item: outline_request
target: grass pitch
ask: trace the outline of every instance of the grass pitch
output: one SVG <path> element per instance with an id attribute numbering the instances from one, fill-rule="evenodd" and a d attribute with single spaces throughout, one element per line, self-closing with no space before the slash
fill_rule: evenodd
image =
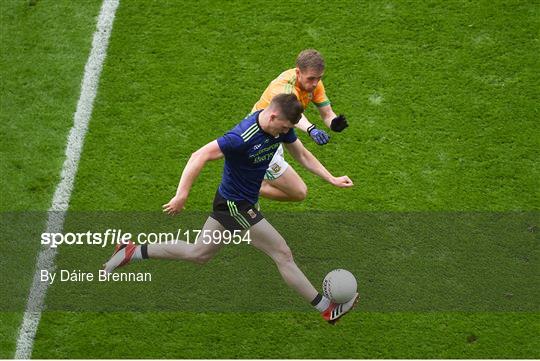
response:
<path id="1" fill-rule="evenodd" d="M 348 174 L 357 185 L 351 190 L 336 190 L 294 165 L 309 186 L 308 200 L 298 204 L 263 201 L 263 211 L 297 211 L 299 220 L 310 218 L 313 211 L 325 211 L 336 217 L 346 211 L 361 222 L 346 228 L 344 218 L 333 233 L 324 219 L 293 231 L 285 229 L 295 256 L 315 285 L 330 268 L 345 267 L 355 271 L 366 302 L 334 328 L 321 323 L 320 318 L 282 285 L 272 264 L 253 250 L 229 248 L 207 270 L 178 263 L 149 262 L 132 267 L 150 268 L 179 285 L 178 298 L 193 287 L 212 294 L 211 283 L 197 283 L 209 270 L 227 270 L 227 265 L 257 264 L 277 290 L 260 288 L 268 298 L 268 309 L 256 312 L 231 309 L 213 312 L 160 309 L 155 303 L 160 294 L 140 292 L 138 301 L 148 309 L 137 312 L 99 312 L 86 303 L 71 311 L 57 302 L 71 299 L 62 285 L 50 288 L 46 304 L 54 308 L 43 313 L 32 356 L 38 358 L 210 358 L 214 357 L 277 358 L 539 358 L 538 323 L 538 230 L 539 186 L 537 124 L 539 98 L 538 31 L 540 23 L 539 4 L 524 2 L 494 2 L 434 1 L 429 3 L 369 2 L 249 2 L 122 2 L 117 15 L 71 203 L 72 211 L 157 211 L 174 193 L 181 169 L 193 150 L 219 136 L 246 115 L 269 81 L 293 65 L 295 56 L 302 48 L 315 47 L 325 55 L 327 66 L 324 82 L 336 112 L 347 114 L 352 126 L 320 148 L 301 133 L 300 138 L 335 174 Z M 2 211 L 20 211 L 48 209 L 62 163 L 66 135 L 71 124 L 100 1 L 70 2 L 37 1 L 34 5 L 19 1 L 2 2 L 2 99 Z M 24 305 L 39 245 L 19 242 L 3 233 L 2 245 L 9 257 L 0 257 L 2 272 L 18 274 L 17 287 L 2 279 L 2 304 Z M 192 190 L 188 209 L 208 213 L 221 171 L 220 161 L 206 168 Z M 19 305 L 0 312 L 0 357 L 12 357 L 22 309 Z M 58 265 L 97 265 L 108 250 L 60 248 Z M 505 232 L 485 231 L 465 211 L 479 211 L 495 217 L 514 215 Z M 465 216 L 445 233 L 429 235 L 431 222 L 446 211 Z M 434 300 L 449 299 L 453 306 L 413 309 L 403 292 Z M 408 233 L 407 224 L 389 222 L 412 211 L 433 212 Z M 372 234 L 364 215 L 387 216 L 389 225 Z M 30 231 L 41 232 L 46 218 L 31 223 Z M 321 125 L 315 110 L 308 110 L 308 118 Z M 288 310 L 271 311 L 289 298 Z M 339 248 L 340 257 L 327 258 L 332 248 Z M 223 280 L 222 288 L 235 285 L 233 277 Z M 460 309 L 459 300 L 478 307 Z M 249 290 L 254 283 L 249 279 L 241 286 Z M 80 290 L 71 297 L 86 295 Z"/>

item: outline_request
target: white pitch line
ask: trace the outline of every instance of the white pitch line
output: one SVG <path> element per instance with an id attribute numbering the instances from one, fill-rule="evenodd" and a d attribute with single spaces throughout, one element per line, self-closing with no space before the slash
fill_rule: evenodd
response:
<path id="1" fill-rule="evenodd" d="M 60 179 L 55 191 L 51 206 L 48 213 L 46 232 L 62 232 L 66 213 L 67 212 L 82 149 L 98 87 L 100 75 L 104 61 L 115 15 L 120 0 L 104 0 L 99 15 L 96 30 L 93 35 L 92 48 L 85 67 L 80 96 L 74 116 L 74 123 L 68 136 L 65 154 L 66 156 L 62 169 Z M 18 337 L 15 355 L 15 359 L 30 359 L 32 352 L 34 340 L 40 320 L 48 285 L 48 282 L 40 282 L 40 270 L 46 270 L 53 271 L 55 267 L 54 262 L 56 254 L 56 248 L 43 246 L 37 258 L 36 268 L 26 307 Z"/>

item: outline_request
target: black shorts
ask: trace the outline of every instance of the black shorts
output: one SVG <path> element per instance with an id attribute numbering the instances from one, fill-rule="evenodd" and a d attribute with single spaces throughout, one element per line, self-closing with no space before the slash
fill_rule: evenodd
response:
<path id="1" fill-rule="evenodd" d="M 213 204 L 213 210 L 211 217 L 218 221 L 225 229 L 233 231 L 247 229 L 261 221 L 264 217 L 258 209 L 258 207 L 246 201 L 232 201 L 225 199 L 217 190 Z"/>

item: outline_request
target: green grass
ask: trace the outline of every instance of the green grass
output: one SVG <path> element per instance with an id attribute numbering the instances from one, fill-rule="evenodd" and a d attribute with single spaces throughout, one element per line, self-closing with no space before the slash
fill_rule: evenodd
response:
<path id="1" fill-rule="evenodd" d="M 276 313 L 112 313 L 52 313 L 44 314 L 43 323 L 49 326 L 39 333 L 33 357 L 46 358 L 82 358 L 90 356 L 98 358 L 337 358 L 538 358 L 540 344 L 535 336 L 540 331 L 538 314 L 480 313 L 355 313 L 334 328 L 322 323 L 316 314 L 298 312 Z"/>
<path id="2" fill-rule="evenodd" d="M 2 195 L 1 210 L 19 211 L 38 210 L 48 210 L 64 158 L 65 145 L 68 132 L 72 124 L 84 68 L 90 49 L 95 20 L 99 10 L 100 0 L 85 1 L 75 6 L 67 1 L 39 1 L 31 7 L 28 1 L 1 1 L 1 39 L 0 70 L 2 95 L 0 102 L 2 127 L 0 128 L 2 140 L 0 144 Z"/>
<path id="3" fill-rule="evenodd" d="M 0 313 L 0 320 L 1 324 L 0 329 L 0 357 L 4 358 L 8 358 L 13 357 L 16 346 L 16 336 L 15 331 L 20 327 L 21 319 L 21 312 L 10 312 L 6 310 L 2 310 Z"/>
<path id="4" fill-rule="evenodd" d="M 44 211 L 49 208 L 54 190 L 58 181 L 64 157 L 66 138 L 72 123 L 84 67 L 90 48 L 93 31 L 100 4 L 100 0 L 71 3 L 64 1 L 38 1 L 32 6 L 29 1 L 0 1 L 0 34 L 1 40 L 0 63 L 1 92 L 0 103 L 0 175 L 2 190 L 0 198 L 0 211 Z M 10 257 L 0 257 L 2 298 L 18 293 L 17 303 L 21 305 L 25 301 L 34 271 L 36 253 L 39 247 L 37 241 L 27 242 L 32 234 L 37 235 L 44 229 L 45 221 L 43 214 L 30 216 L 23 229 L 15 230 L 5 223 L 12 216 L 2 212 L 0 242 Z M 12 357 L 22 314 L 19 306 L 18 312 L 0 312 L 0 358 Z"/>
<path id="5" fill-rule="evenodd" d="M 333 133 L 333 142 L 321 149 L 303 135 L 302 140 L 337 174 L 348 174 L 358 186 L 351 190 L 337 190 L 300 170 L 310 189 L 310 197 L 304 202 L 285 206 L 290 210 L 330 209 L 367 210 L 522 210 L 538 208 L 538 140 L 532 136 L 538 112 L 538 64 L 533 49 L 539 50 L 532 31 L 539 24 L 536 6 L 517 3 L 511 11 L 491 4 L 443 3 L 415 7 L 356 4 L 330 6 L 326 3 L 278 5 L 253 13 L 239 1 L 222 8 L 213 2 L 189 3 L 179 7 L 172 3 L 149 5 L 121 4 L 103 77 L 105 84 L 100 90 L 85 153 L 79 171 L 72 210 L 156 210 L 174 194 L 176 180 L 191 151 L 222 134 L 247 113 L 271 79 L 293 64 L 298 50 L 311 46 L 319 48 L 327 58 L 326 87 L 335 110 L 347 114 L 352 126 L 342 134 Z M 208 210 L 210 197 L 219 181 L 221 164 L 210 165 L 194 188 L 188 205 L 191 209 Z M 316 19 L 301 16 L 288 26 L 293 14 L 320 14 Z M 280 203 L 266 202 L 265 208 L 283 209 Z M 370 101 L 375 94 L 383 99 L 378 105 Z M 312 110 L 308 117 L 321 124 Z M 470 18 L 478 19 L 471 27 Z M 140 33 L 129 29 L 144 28 Z"/>
<path id="6" fill-rule="evenodd" d="M 538 155 L 539 47 L 540 6 L 526 1 L 498 2 L 435 1 L 428 3 L 370 2 L 265 2 L 164 2 L 122 1 L 119 7 L 71 202 L 74 211 L 157 211 L 173 195 L 180 172 L 191 152 L 229 129 L 249 111 L 270 80 L 293 65 L 296 54 L 303 48 L 315 47 L 326 56 L 325 86 L 336 111 L 348 115 L 351 125 L 343 134 L 332 133 L 332 143 L 320 148 L 300 133 L 301 140 L 337 175 L 348 174 L 357 184 L 352 190 L 335 189 L 295 165 L 310 189 L 307 201 L 293 204 L 263 201 L 263 211 L 293 211 L 300 226 L 288 228 L 277 220 L 299 263 L 316 285 L 329 269 L 344 266 L 357 274 L 363 299 L 358 310 L 332 329 L 283 285 L 270 261 L 251 249 L 228 248 L 205 268 L 170 262 L 139 263 L 134 269 L 150 268 L 161 279 L 149 286 L 101 285 L 56 284 L 51 288 L 36 340 L 33 357 L 46 358 L 259 358 L 538 358 L 538 260 L 539 159 Z M 34 7 L 25 2 L 2 2 L 2 113 L 2 211 L 47 210 L 57 180 L 100 2 L 39 1 Z M 17 242 L 3 212 L 3 246 L 10 256 L 0 258 L 2 270 L 17 271 L 17 289 L 12 278 L 2 283 L 4 312 L 0 313 L 0 357 L 12 357 L 16 333 L 34 265 L 36 243 Z M 221 173 L 221 162 L 216 162 L 203 171 L 188 200 L 188 209 L 207 213 Z M 269 302 L 263 312 L 246 312 L 229 296 L 236 290 L 229 287 L 240 266 L 266 273 L 249 272 L 241 277 L 240 289 L 260 291 Z M 69 247 L 59 249 L 58 267 L 97 267 L 110 250 Z M 121 300 L 123 291 L 144 306 L 141 312 L 116 313 L 87 303 L 104 299 Z M 195 289 L 190 303 L 209 297 L 204 306 L 215 306 L 213 296 L 231 307 L 221 312 L 185 312 L 180 301 L 188 288 Z M 171 298 L 180 308 L 161 312 L 160 302 Z M 212 273 L 224 276 L 212 295 Z M 188 216 L 162 222 L 182 227 Z M 76 227 L 81 214 L 72 214 L 67 227 Z M 315 123 L 322 124 L 313 108 L 306 114 Z M 27 234 L 42 229 L 42 223 L 34 221 Z M 311 211 L 329 211 L 328 218 L 315 215 Z"/>

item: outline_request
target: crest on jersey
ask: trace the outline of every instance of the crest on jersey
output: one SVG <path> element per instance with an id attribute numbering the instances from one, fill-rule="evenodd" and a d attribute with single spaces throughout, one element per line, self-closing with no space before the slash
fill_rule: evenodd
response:
<path id="1" fill-rule="evenodd" d="M 272 171 L 276 172 L 276 173 L 280 171 L 281 170 L 281 166 L 277 164 L 273 164 L 271 167 Z"/>
<path id="2" fill-rule="evenodd" d="M 249 209 L 247 212 L 249 216 L 253 219 L 256 218 L 256 214 L 253 209 Z"/>

